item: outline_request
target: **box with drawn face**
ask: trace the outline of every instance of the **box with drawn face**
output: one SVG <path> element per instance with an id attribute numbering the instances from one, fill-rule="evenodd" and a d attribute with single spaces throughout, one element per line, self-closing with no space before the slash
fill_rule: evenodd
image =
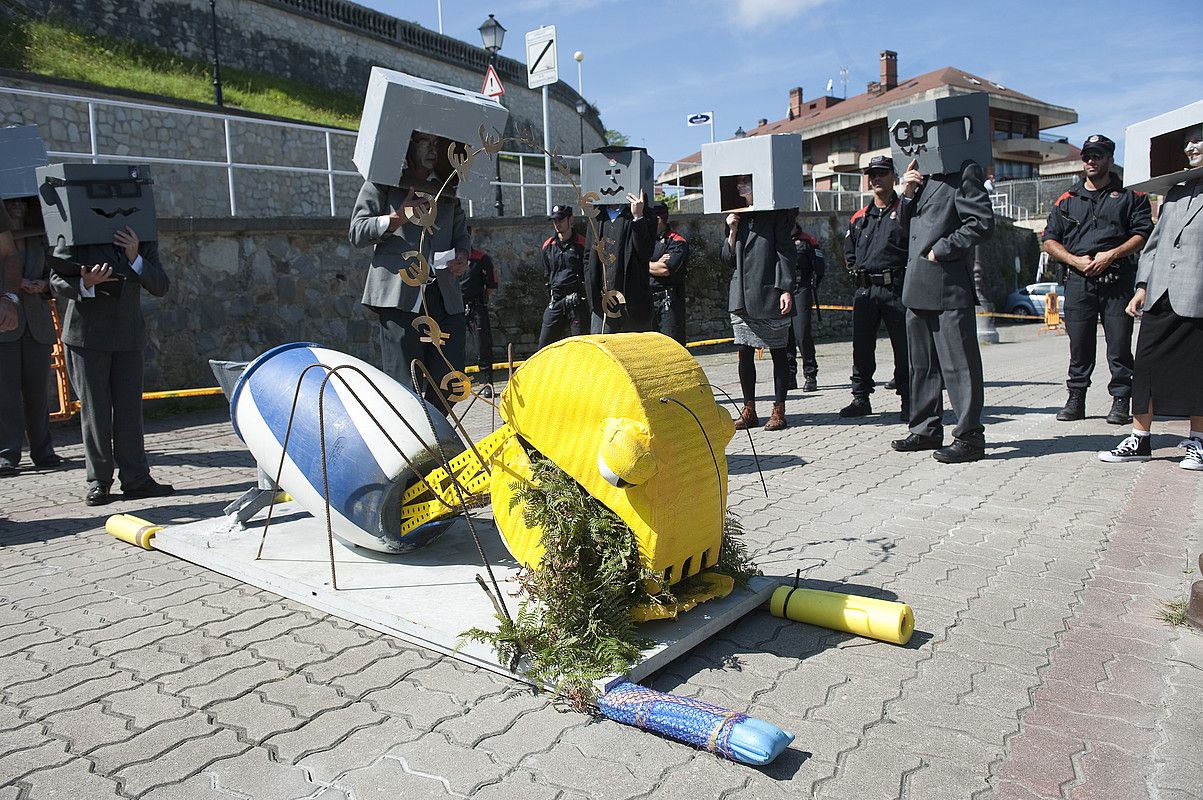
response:
<path id="1" fill-rule="evenodd" d="M 1192 167 L 1185 148 L 1188 139 L 1198 140 L 1203 124 L 1203 99 L 1183 107 L 1127 127 L 1125 132 L 1124 181 L 1126 187 L 1141 191 L 1164 195 L 1175 183 L 1203 176 L 1203 165 Z"/>
<path id="2" fill-rule="evenodd" d="M 801 208 L 804 200 L 803 174 L 803 146 L 801 137 L 795 133 L 752 136 L 701 145 L 704 213 L 719 213 L 735 211 L 762 211 Z"/>
<path id="3" fill-rule="evenodd" d="M 475 152 L 481 148 L 481 131 L 493 139 L 499 138 L 505 129 L 508 111 L 497 102 L 481 94 L 374 66 L 369 78 L 353 160 L 356 167 L 367 180 L 389 186 L 414 185 L 413 175 L 406 176 L 407 156 L 415 156 L 418 150 L 429 147 L 434 149 L 434 173 L 439 178 L 437 187 L 455 170 L 452 160 L 464 157 L 466 148 Z M 489 158 L 482 153 L 469 165 L 468 172 L 484 176 Z M 447 190 L 454 193 L 459 181 L 452 179 Z"/>
<path id="4" fill-rule="evenodd" d="M 37 168 L 38 192 L 46 232 L 50 245 L 111 244 L 117 231 L 129 227 L 144 241 L 157 241 L 157 224 L 151 172 L 148 165 L 118 164 L 74 164 L 60 163 Z"/>
<path id="5" fill-rule="evenodd" d="M 37 125 L 24 125 L 0 128 L 0 200 L 12 198 L 36 196 L 38 183 L 35 171 L 37 167 L 44 166 L 49 163 L 46 149 L 39 135 Z"/>
<path id="6" fill-rule="evenodd" d="M 974 161 L 985 170 L 992 159 L 992 145 L 989 121 L 989 102 L 987 92 L 978 92 L 925 101 L 888 109 L 887 127 L 891 145 L 891 154 L 900 176 L 912 161 L 917 159 L 919 172 L 926 175 L 960 173 L 966 161 Z"/>
<path id="7" fill-rule="evenodd" d="M 602 147 L 584 155 L 581 162 L 581 195 L 596 193 L 599 199 L 593 205 L 604 206 L 625 205 L 629 203 L 628 194 L 639 196 L 642 191 L 650 204 L 654 195 L 654 162 L 645 149 L 632 147 Z"/>

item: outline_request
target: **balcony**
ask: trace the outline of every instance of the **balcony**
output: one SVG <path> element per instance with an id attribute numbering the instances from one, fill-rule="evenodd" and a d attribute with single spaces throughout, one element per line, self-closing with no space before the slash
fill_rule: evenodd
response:
<path id="1" fill-rule="evenodd" d="M 825 165 L 833 171 L 854 171 L 858 169 L 859 165 L 860 153 L 857 151 L 837 151 L 829 153 Z"/>
<path id="2" fill-rule="evenodd" d="M 1071 151 L 1071 145 L 1063 138 L 1054 139 L 1043 135 L 1039 138 L 1021 138 L 997 139 L 992 142 L 994 156 L 1028 159 L 1033 160 L 1056 160 L 1068 157 Z"/>

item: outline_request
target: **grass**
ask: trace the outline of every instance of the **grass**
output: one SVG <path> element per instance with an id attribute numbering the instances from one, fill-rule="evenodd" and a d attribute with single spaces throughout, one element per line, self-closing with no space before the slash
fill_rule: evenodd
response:
<path id="1" fill-rule="evenodd" d="M 61 21 L 4 20 L 0 28 L 0 67 L 208 104 L 213 102 L 213 87 L 209 64 L 144 44 L 90 34 Z M 222 67 L 222 83 L 224 106 L 321 125 L 357 129 L 363 101 L 358 94 L 341 93 L 269 75 Z"/>
<path id="2" fill-rule="evenodd" d="M 1172 626 L 1178 626 L 1186 624 L 1186 618 L 1187 600 L 1182 598 L 1172 600 L 1163 602 L 1158 613 L 1158 618 Z"/>

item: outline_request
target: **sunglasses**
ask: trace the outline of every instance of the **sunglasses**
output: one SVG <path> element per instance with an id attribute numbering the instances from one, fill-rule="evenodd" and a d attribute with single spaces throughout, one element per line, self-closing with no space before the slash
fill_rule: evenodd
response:
<path id="1" fill-rule="evenodd" d="M 1094 161 L 1102 161 L 1109 157 L 1106 153 L 1095 151 L 1081 154 L 1081 159 L 1083 163 Z"/>

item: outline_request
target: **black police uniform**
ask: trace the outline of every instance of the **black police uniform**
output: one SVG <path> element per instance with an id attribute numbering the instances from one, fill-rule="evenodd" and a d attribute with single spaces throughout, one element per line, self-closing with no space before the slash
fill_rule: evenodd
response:
<path id="1" fill-rule="evenodd" d="M 686 340 L 686 317 L 684 285 L 688 263 L 689 249 L 687 240 L 675 231 L 666 228 L 665 235 L 656 237 L 650 261 L 659 261 L 666 253 L 668 257 L 666 267 L 670 275 L 662 277 L 648 276 L 652 297 L 652 329 L 670 337 L 685 346 Z"/>
<path id="2" fill-rule="evenodd" d="M 826 266 L 824 253 L 814 238 L 804 231 L 795 230 L 794 237 L 797 260 L 793 292 L 794 298 L 794 310 L 787 348 L 788 386 L 792 389 L 797 389 L 798 354 L 801 350 L 803 375 L 808 380 L 817 378 L 818 366 L 812 328 L 812 319 L 817 301 L 818 287 L 825 274 Z"/>
<path id="3" fill-rule="evenodd" d="M 874 201 L 857 212 L 851 218 L 845 246 L 847 264 L 856 286 L 853 304 L 853 350 L 852 395 L 866 399 L 874 390 L 876 340 L 880 324 L 884 321 L 894 352 L 894 380 L 899 394 L 906 400 L 909 374 L 906 328 L 906 310 L 900 299 L 908 254 L 908 241 L 900 223 L 900 199 L 895 193 L 885 208 L 879 208 Z"/>
<path id="4" fill-rule="evenodd" d="M 1066 264 L 1064 318 L 1070 345 L 1070 360 L 1067 383 L 1069 390 L 1084 392 L 1089 385 L 1096 361 L 1097 323 L 1101 315 L 1111 378 L 1107 389 L 1114 399 L 1130 399 L 1134 361 L 1132 349 L 1133 319 L 1124 312 L 1133 295 L 1137 260 L 1134 254 L 1114 262 L 1102 275 L 1088 278 Z M 1111 172 L 1107 186 L 1097 191 L 1089 191 L 1083 181 L 1059 197 L 1048 217 L 1042 241 L 1057 241 L 1072 255 L 1092 255 L 1120 246 L 1136 234 L 1147 239 L 1153 228 L 1149 198 L 1143 193 L 1125 189 L 1117 176 Z"/>
<path id="5" fill-rule="evenodd" d="M 550 294 L 550 301 L 544 313 L 539 340 L 540 348 L 571 335 L 580 335 L 589 332 L 589 312 L 585 297 L 583 273 L 585 238 L 573 232 L 567 242 L 561 242 L 555 234 L 544 242 L 542 249 L 542 260 L 545 278 Z"/>
<path id="6" fill-rule="evenodd" d="M 465 309 L 468 334 L 476 343 L 476 363 L 483 372 L 491 373 L 493 358 L 493 343 L 488 304 L 488 290 L 498 288 L 494 263 L 487 253 L 474 248 L 469 252 L 469 267 L 461 277 L 460 281 Z"/>

